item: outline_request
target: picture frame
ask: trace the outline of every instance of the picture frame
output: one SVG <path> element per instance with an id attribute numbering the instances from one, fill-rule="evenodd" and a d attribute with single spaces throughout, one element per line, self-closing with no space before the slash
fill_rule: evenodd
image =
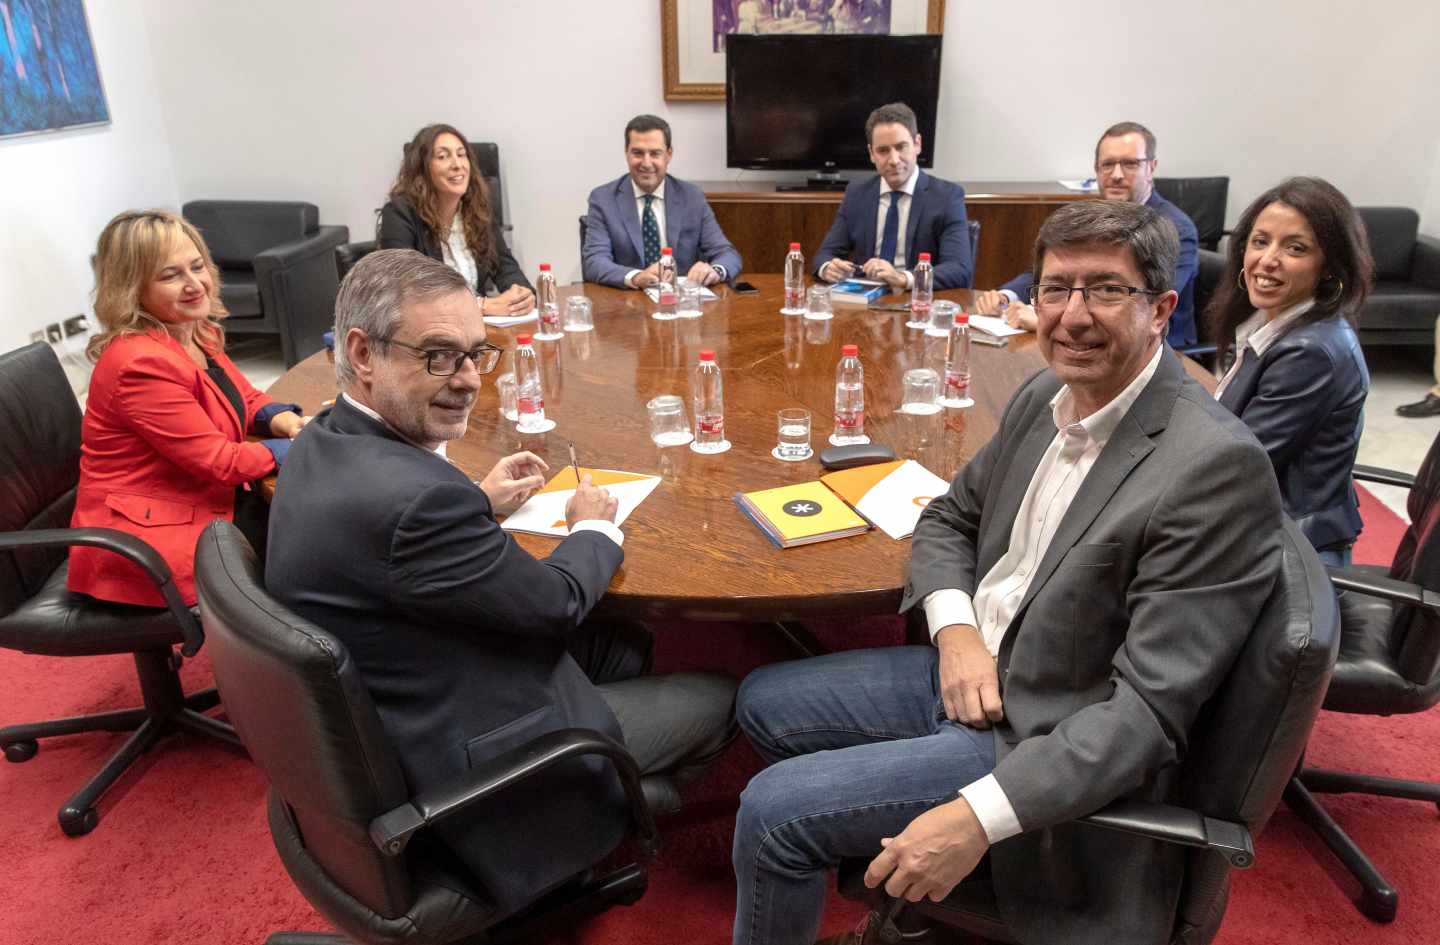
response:
<path id="1" fill-rule="evenodd" d="M 108 124 L 111 119 L 83 0 L 29 0 L 25 3 L 0 3 L 0 106 L 0 139 Z"/>
<path id="2" fill-rule="evenodd" d="M 667 101 L 725 101 L 723 38 L 726 32 L 797 33 L 841 32 L 846 33 L 943 33 L 945 0 L 852 0 L 843 7 L 835 0 L 660 0 L 662 57 L 664 97 Z M 839 7 L 839 17 L 829 12 Z"/>

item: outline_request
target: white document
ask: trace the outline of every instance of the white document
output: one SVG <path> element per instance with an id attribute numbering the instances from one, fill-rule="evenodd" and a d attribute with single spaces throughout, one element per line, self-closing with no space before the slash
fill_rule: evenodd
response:
<path id="1" fill-rule="evenodd" d="M 700 285 L 700 299 L 702 302 L 709 301 L 716 299 L 718 295 L 706 287 Z M 643 290 L 650 300 L 658 304 L 659 298 L 659 290 L 658 285 L 652 285 Z M 679 281 L 681 286 L 690 284 L 688 280 L 682 277 Z"/>
<path id="2" fill-rule="evenodd" d="M 1098 190 L 1097 181 L 1093 178 L 1071 180 L 1061 179 L 1056 182 L 1070 191 L 1092 193 Z"/>
<path id="3" fill-rule="evenodd" d="M 533 306 L 528 312 L 517 315 L 484 315 L 484 321 L 486 325 L 496 327 L 510 327 L 538 320 L 538 312 Z"/>
<path id="4" fill-rule="evenodd" d="M 1024 330 L 1010 325 L 1002 318 L 975 314 L 971 314 L 968 319 L 970 326 L 994 337 L 1006 337 L 1015 335 L 1026 334 Z"/>
<path id="5" fill-rule="evenodd" d="M 574 470 L 567 465 L 544 487 L 501 523 L 504 530 L 561 538 L 568 536 L 570 532 L 565 520 L 565 507 L 576 491 Z M 660 483 L 660 477 L 656 476 L 586 468 L 582 471 L 591 475 L 594 484 L 604 487 L 618 502 L 615 524 L 620 526 Z"/>
<path id="6" fill-rule="evenodd" d="M 891 462 L 858 467 L 824 475 L 821 480 L 869 521 L 895 540 L 903 540 L 912 534 L 924 509 L 934 498 L 947 492 L 949 484 L 914 460 L 896 460 Z"/>

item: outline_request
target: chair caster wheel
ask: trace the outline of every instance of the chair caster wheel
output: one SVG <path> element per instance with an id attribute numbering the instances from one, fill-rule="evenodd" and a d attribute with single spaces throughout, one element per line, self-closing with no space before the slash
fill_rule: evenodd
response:
<path id="1" fill-rule="evenodd" d="M 60 812 L 59 823 L 64 834 L 70 837 L 81 837 L 94 830 L 99 821 L 98 812 L 92 807 L 80 811 L 67 807 Z"/>
<path id="2" fill-rule="evenodd" d="M 12 763 L 22 763 L 34 757 L 38 751 L 38 742 L 32 739 L 28 739 L 6 744 L 3 749 L 6 760 Z"/>
<path id="3" fill-rule="evenodd" d="M 1398 893 L 1393 889 L 1377 890 L 1363 889 L 1358 905 L 1361 912 L 1369 918 L 1380 923 L 1390 923 L 1395 919 L 1398 905 Z"/>

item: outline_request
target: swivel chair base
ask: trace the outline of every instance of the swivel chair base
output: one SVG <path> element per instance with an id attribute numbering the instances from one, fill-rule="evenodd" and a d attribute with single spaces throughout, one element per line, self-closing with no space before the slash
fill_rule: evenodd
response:
<path id="1" fill-rule="evenodd" d="M 39 750 L 38 739 L 91 731 L 134 732 L 93 777 L 63 805 L 58 814 L 59 825 L 66 836 L 77 837 L 90 833 L 99 823 L 99 814 L 94 805 L 102 794 L 137 760 L 164 737 L 179 732 L 212 737 L 232 746 L 241 747 L 233 727 L 201 713 L 219 703 L 218 693 L 212 688 L 187 696 L 181 690 L 177 673 L 181 657 L 169 647 L 133 653 L 143 700 L 143 707 L 6 727 L 0 730 L 0 743 L 7 761 L 20 764 L 34 757 Z"/>

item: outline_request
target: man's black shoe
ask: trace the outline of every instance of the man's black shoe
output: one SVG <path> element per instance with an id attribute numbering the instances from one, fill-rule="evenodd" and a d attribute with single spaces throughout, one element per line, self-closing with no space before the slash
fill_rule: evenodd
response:
<path id="1" fill-rule="evenodd" d="M 1402 405 L 1396 408 L 1396 412 L 1399 416 L 1414 418 L 1435 416 L 1440 415 L 1440 397 L 1432 393 L 1427 393 L 1424 399 L 1418 402 Z"/>

